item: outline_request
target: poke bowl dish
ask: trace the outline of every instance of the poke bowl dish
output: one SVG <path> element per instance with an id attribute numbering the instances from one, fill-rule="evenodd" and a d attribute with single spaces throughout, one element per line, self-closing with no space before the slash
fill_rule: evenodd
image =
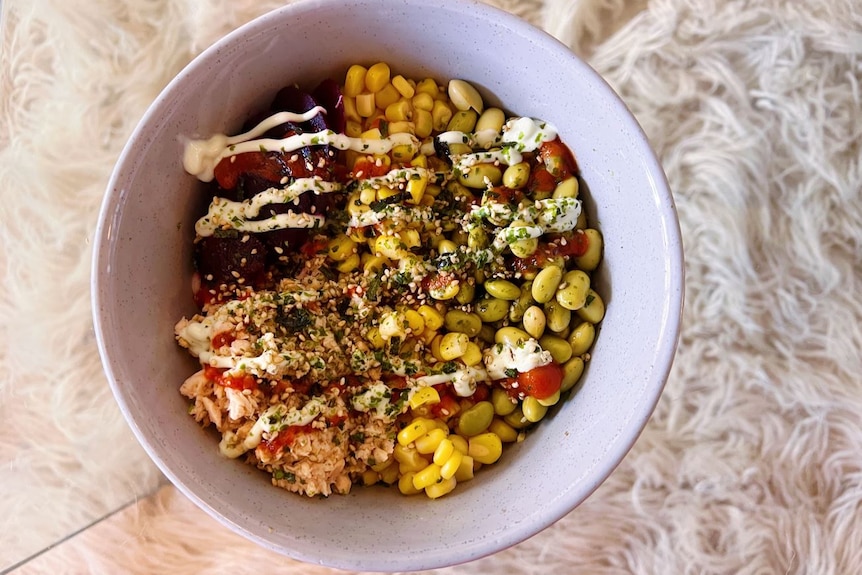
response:
<path id="1" fill-rule="evenodd" d="M 682 298 L 682 258 L 675 210 L 661 170 L 635 120 L 603 80 L 555 40 L 511 15 L 478 3 L 364 0 L 356 3 L 298 2 L 264 16 L 230 34 L 199 56 L 164 90 L 138 126 L 116 167 L 100 217 L 94 266 L 94 318 L 105 369 L 120 406 L 144 448 L 180 490 L 220 521 L 257 543 L 302 560 L 343 568 L 391 571 L 440 567 L 481 557 L 529 537 L 571 511 L 609 475 L 637 438 L 661 393 L 676 347 Z"/>

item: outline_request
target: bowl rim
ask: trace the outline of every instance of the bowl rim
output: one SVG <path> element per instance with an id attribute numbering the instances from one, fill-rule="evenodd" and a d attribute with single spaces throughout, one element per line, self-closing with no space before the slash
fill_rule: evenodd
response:
<path id="1" fill-rule="evenodd" d="M 601 90 L 614 108 L 614 113 L 632 132 L 640 136 L 645 169 L 653 181 L 653 192 L 658 198 L 664 233 L 667 268 L 665 280 L 663 337 L 654 356 L 657 362 L 652 378 L 651 394 L 620 432 L 628 438 L 618 456 L 605 458 L 593 483 L 582 490 L 565 490 L 557 495 L 544 513 L 534 520 L 518 524 L 499 534 L 491 546 L 481 539 L 468 545 L 441 551 L 439 555 L 418 557 L 408 554 L 396 560 L 390 557 L 350 562 L 339 560 L 330 562 L 322 557 L 296 549 L 280 547 L 227 518 L 205 499 L 162 459 L 159 450 L 140 428 L 132 414 L 133 409 L 116 377 L 105 335 L 105 321 L 102 310 L 108 302 L 103 300 L 103 272 L 109 262 L 112 251 L 109 244 L 114 220 L 124 199 L 124 191 L 117 188 L 124 176 L 124 171 L 147 126 L 158 119 L 171 95 L 181 87 L 193 70 L 222 50 L 258 29 L 268 26 L 269 20 L 306 16 L 322 6 L 338 4 L 341 0 L 299 0 L 263 14 L 223 36 L 191 60 L 161 91 L 148 107 L 126 142 L 113 170 L 100 209 L 94 237 L 94 246 L 91 270 L 91 302 L 96 339 L 104 371 L 116 401 L 139 443 L 158 467 L 182 493 L 212 517 L 241 535 L 265 547 L 299 560 L 338 568 L 389 571 L 429 569 L 458 564 L 497 552 L 529 538 L 561 519 L 586 499 L 609 477 L 641 435 L 660 398 L 672 367 L 681 332 L 685 282 L 684 255 L 678 215 L 666 176 L 642 128 L 626 105 L 604 78 L 556 38 L 516 16 L 499 8 L 472 0 L 398 0 L 401 7 L 417 4 L 433 5 L 475 16 L 500 20 L 515 33 L 523 36 L 568 60 L 579 75 L 585 76 Z M 391 5 L 392 0 L 356 0 L 354 4 L 372 6 Z"/>

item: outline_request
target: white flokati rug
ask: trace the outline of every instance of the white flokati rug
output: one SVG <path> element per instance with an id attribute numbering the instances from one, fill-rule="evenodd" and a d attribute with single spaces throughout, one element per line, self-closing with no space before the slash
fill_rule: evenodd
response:
<path id="1" fill-rule="evenodd" d="M 857 0 L 553 0 L 526 2 L 509 0 L 501 5 L 546 28 L 588 58 L 635 112 L 665 167 L 680 212 L 687 262 L 685 327 L 675 367 L 656 413 L 633 450 L 609 480 L 580 507 L 540 535 L 499 554 L 439 573 L 862 573 L 862 93 L 862 7 Z M 0 503 L 0 570 L 122 503 L 153 490 L 161 478 L 126 429 L 102 376 L 90 326 L 88 283 L 90 247 L 97 207 L 120 147 L 151 100 L 182 65 L 226 31 L 281 3 L 245 0 L 6 0 L 3 4 L 0 128 L 0 259 L 5 297 L 0 298 L 0 481 L 6 495 Z M 246 542 L 193 507 L 172 488 L 168 488 L 37 559 L 20 572 L 166 573 L 247 572 L 322 574 L 334 571 L 285 560 Z"/>

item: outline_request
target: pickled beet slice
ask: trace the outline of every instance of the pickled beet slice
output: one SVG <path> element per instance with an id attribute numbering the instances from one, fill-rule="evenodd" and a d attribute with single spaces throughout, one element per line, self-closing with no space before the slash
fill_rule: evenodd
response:
<path id="1" fill-rule="evenodd" d="M 263 243 L 251 234 L 232 237 L 223 237 L 211 236 L 203 238 L 196 246 L 196 261 L 199 272 L 206 281 L 214 283 L 234 283 L 243 278 L 245 284 L 255 284 L 261 279 L 265 270 L 266 254 L 267 250 Z"/>
<path id="2" fill-rule="evenodd" d="M 215 178 L 222 189 L 227 190 L 232 190 L 237 186 L 239 178 L 242 174 L 254 174 L 261 179 L 271 182 L 277 183 L 286 175 L 290 175 L 281 153 L 274 152 L 246 152 L 222 159 L 216 166 L 214 172 Z"/>
<path id="3" fill-rule="evenodd" d="M 333 131 L 337 133 L 344 133 L 346 126 L 346 122 L 344 110 L 343 94 L 338 83 L 330 78 L 322 81 L 312 93 L 312 98 L 327 110 L 327 114 L 325 118 L 325 126 Z"/>
<path id="4" fill-rule="evenodd" d="M 294 86 L 289 86 L 280 90 L 277 94 L 273 102 L 272 108 L 276 111 L 287 111 L 297 113 L 304 113 L 318 105 L 311 95 Z M 299 126 L 303 132 L 317 132 L 326 129 L 326 125 L 325 120 L 322 114 L 319 114 Z"/>

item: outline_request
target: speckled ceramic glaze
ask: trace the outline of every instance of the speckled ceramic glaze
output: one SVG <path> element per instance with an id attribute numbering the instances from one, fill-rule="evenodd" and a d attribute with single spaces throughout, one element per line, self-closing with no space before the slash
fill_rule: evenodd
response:
<path id="1" fill-rule="evenodd" d="M 118 401 L 137 437 L 161 469 L 186 495 L 227 526 L 265 546 L 305 561 L 358 570 L 418 570 L 463 562 L 498 551 L 537 533 L 576 507 L 612 472 L 636 439 L 653 410 L 667 377 L 678 338 L 683 282 L 682 255 L 676 211 L 662 171 L 632 115 L 599 76 L 554 39 L 513 16 L 469 0 L 361 0 L 350 2 L 320 0 L 297 3 L 262 17 L 224 38 L 191 63 L 158 97 L 131 138 L 118 163 L 103 206 L 97 236 L 93 274 L 95 326 L 106 371 Z M 194 360 L 174 343 L 173 326 L 180 317 L 195 313 L 190 290 L 192 225 L 203 209 L 197 183 L 181 167 L 181 137 L 235 131 L 250 112 L 265 107 L 278 88 L 296 82 L 307 87 L 330 75 L 340 78 L 350 63 L 382 61 L 408 76 L 469 79 L 490 101 L 516 113 L 552 121 L 576 155 L 589 188 L 588 211 L 605 238 L 605 259 L 595 281 L 608 309 L 578 394 L 561 404 L 521 443 L 508 448 L 502 461 L 440 500 L 402 496 L 394 489 L 356 487 L 350 495 L 308 499 L 271 487 L 267 474 L 219 455 L 216 436 L 201 429 L 186 412 L 187 403 L 177 388 L 196 369 Z"/>

